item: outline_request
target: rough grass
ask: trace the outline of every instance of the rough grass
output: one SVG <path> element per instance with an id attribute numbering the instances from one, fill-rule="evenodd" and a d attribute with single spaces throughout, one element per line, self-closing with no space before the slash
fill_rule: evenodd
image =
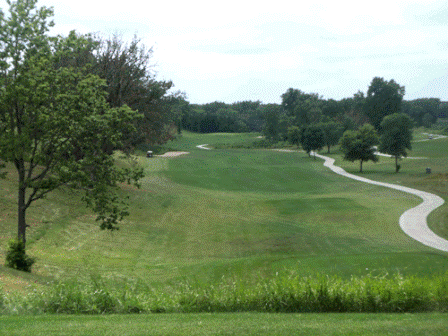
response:
<path id="1" fill-rule="evenodd" d="M 398 274 L 390 277 L 382 276 L 367 276 L 345 279 L 335 276 L 304 276 L 292 272 L 277 274 L 271 278 L 264 277 L 255 282 L 245 278 L 223 278 L 217 283 L 206 283 L 199 281 L 184 281 L 156 288 L 131 279 L 106 279 L 91 277 L 89 281 L 81 284 L 75 281 L 56 284 L 46 288 L 37 288 L 25 295 L 19 295 L 12 293 L 0 294 L 0 314 L 41 314 L 45 313 L 84 314 L 138 313 L 209 312 L 286 312 L 290 313 L 331 312 L 426 312 L 433 311 L 446 312 L 448 308 L 448 274 L 426 278 L 410 276 L 404 277 Z"/>

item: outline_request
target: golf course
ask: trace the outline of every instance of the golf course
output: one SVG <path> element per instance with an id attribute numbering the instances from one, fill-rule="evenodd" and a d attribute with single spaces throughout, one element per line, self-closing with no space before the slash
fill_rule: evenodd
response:
<path id="1" fill-rule="evenodd" d="M 146 311 L 138 301 L 138 295 L 146 295 L 150 312 L 181 311 L 173 297 L 198 290 L 223 296 L 240 291 L 255 291 L 262 286 L 277 286 L 307 278 L 310 283 L 324 279 L 338 283 L 339 288 L 367 280 L 370 284 L 409 279 L 421 282 L 432 277 L 446 278 L 448 270 L 448 254 L 420 243 L 403 232 L 399 224 L 400 214 L 422 202 L 419 197 L 399 191 L 354 180 L 337 174 L 323 165 L 324 160 L 311 157 L 294 147 L 282 151 L 270 149 L 242 149 L 237 146 L 257 141 L 258 133 L 227 134 L 197 134 L 185 132 L 162 150 L 189 152 L 179 156 L 136 156 L 132 159 L 145 169 L 145 177 L 138 188 L 122 184 L 120 193 L 128 197 L 130 215 L 121 223 L 118 231 L 103 231 L 99 229 L 94 217 L 83 205 L 75 190 L 60 189 L 34 205 L 29 212 L 28 253 L 37 259 L 31 274 L 0 267 L 1 309 L 5 315 L 0 317 L 1 323 L 11 327 L 6 334 L 11 335 L 20 315 L 38 314 L 30 324 L 60 323 L 57 316 L 40 315 L 41 309 L 34 299 L 50 288 L 68 289 L 73 296 L 79 286 L 111 292 L 123 286 L 127 288 L 140 312 Z M 394 174 L 392 158 L 382 157 L 378 163 L 367 163 L 361 176 L 374 180 L 410 187 L 436 194 L 446 201 L 448 197 L 447 167 L 448 138 L 414 142 L 410 155 L 425 159 L 402 159 L 402 172 Z M 343 320 L 366 319 L 380 332 L 391 319 L 398 330 L 406 325 L 406 334 L 437 334 L 448 328 L 446 314 L 432 313 L 424 315 L 435 322 L 424 327 L 416 323 L 422 315 L 360 314 L 346 314 L 340 320 L 342 331 L 356 328 Z M 6 179 L 0 181 L 0 258 L 4 261 L 7 240 L 16 234 L 15 173 L 11 166 Z M 256 333 L 263 324 L 256 322 L 260 314 L 229 316 L 228 321 L 235 320 L 236 325 L 214 330 L 228 334 Z M 428 226 L 440 237 L 448 239 L 448 207 L 446 202 L 428 216 Z M 359 165 L 344 161 L 337 148 L 329 154 L 321 153 L 335 159 L 335 164 L 356 175 Z M 290 314 L 283 321 L 280 314 L 270 326 L 279 333 L 291 333 Z M 175 314 L 158 319 L 137 320 L 156 328 L 158 323 L 175 325 L 180 317 Z M 231 307 L 210 304 L 202 310 L 199 303 L 190 307 L 194 311 L 233 311 Z M 212 324 L 217 317 L 213 315 L 197 315 L 207 323 Z M 241 304 L 235 311 L 260 311 Z M 247 329 L 239 329 L 237 321 L 245 318 Z M 125 158 L 117 155 L 118 164 L 128 164 Z M 331 321 L 335 316 L 330 314 L 318 317 Z M 175 330 L 165 326 L 166 334 L 176 334 Z M 79 323 L 105 323 L 95 319 Z M 425 167 L 432 167 L 432 174 L 426 174 Z M 205 143 L 210 150 L 196 147 Z M 196 319 L 190 315 L 184 324 Z M 446 311 L 446 304 L 439 307 L 441 312 Z M 425 137 L 417 132 L 414 139 Z M 366 334 L 361 324 L 359 334 Z M 402 322 L 404 317 L 414 323 Z"/>

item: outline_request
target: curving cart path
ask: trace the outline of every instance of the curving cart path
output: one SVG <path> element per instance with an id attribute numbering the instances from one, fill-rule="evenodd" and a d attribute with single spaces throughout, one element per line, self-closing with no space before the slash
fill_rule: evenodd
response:
<path id="1" fill-rule="evenodd" d="M 417 206 L 406 211 L 399 217 L 399 224 L 402 230 L 410 237 L 426 245 L 442 251 L 448 252 L 448 240 L 442 238 L 438 236 L 430 230 L 427 224 L 427 216 L 434 210 L 443 204 L 444 200 L 439 196 L 426 192 L 398 185 L 370 180 L 353 174 L 348 173 L 340 167 L 334 165 L 334 159 L 323 155 L 315 154 L 318 157 L 325 160 L 324 165 L 336 173 L 352 179 L 367 183 L 386 187 L 402 191 L 415 195 L 423 199 L 423 202 Z"/>
<path id="2" fill-rule="evenodd" d="M 443 204 L 444 204 L 444 200 L 439 196 L 426 192 L 398 185 L 375 181 L 352 174 L 348 173 L 342 168 L 334 165 L 335 159 L 321 155 L 316 153 L 315 156 L 325 160 L 324 165 L 334 172 L 343 176 L 363 182 L 390 188 L 409 193 L 417 196 L 423 199 L 423 202 L 417 206 L 406 211 L 399 217 L 399 224 L 401 228 L 407 235 L 423 244 L 442 251 L 448 252 L 448 240 L 442 238 L 438 236 L 432 231 L 429 228 L 427 224 L 427 216 L 434 210 Z M 201 149 L 211 150 L 207 148 L 207 144 L 195 146 Z"/>

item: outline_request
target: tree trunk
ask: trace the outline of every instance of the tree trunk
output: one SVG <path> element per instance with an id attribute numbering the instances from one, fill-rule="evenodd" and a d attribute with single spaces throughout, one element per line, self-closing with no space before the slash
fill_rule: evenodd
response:
<path id="1" fill-rule="evenodd" d="M 327 153 L 330 153 L 330 145 L 327 146 L 328 149 Z"/>
<path id="2" fill-rule="evenodd" d="M 26 188 L 24 185 L 25 177 L 25 173 L 24 166 L 23 162 L 18 162 L 17 166 L 18 166 L 19 183 L 18 196 L 18 240 L 26 244 L 26 206 L 25 202 L 26 194 Z"/>
<path id="3" fill-rule="evenodd" d="M 360 171 L 362 174 L 362 168 L 363 160 L 360 160 Z"/>
<path id="4" fill-rule="evenodd" d="M 395 156 L 395 166 L 396 172 L 397 174 L 399 170 L 398 165 L 398 156 Z"/>

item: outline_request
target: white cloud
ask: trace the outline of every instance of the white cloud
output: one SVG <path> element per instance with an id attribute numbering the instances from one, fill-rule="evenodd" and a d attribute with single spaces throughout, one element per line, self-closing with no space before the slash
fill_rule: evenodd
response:
<path id="1" fill-rule="evenodd" d="M 278 102 L 280 94 L 290 87 L 319 93 L 327 98 L 339 99 L 351 96 L 359 90 L 365 91 L 373 77 L 378 76 L 393 79 L 405 86 L 409 96 L 422 89 L 430 82 L 447 74 L 448 26 L 446 19 L 448 8 L 445 0 L 380 0 L 373 2 L 323 0 L 293 4 L 289 1 L 261 2 L 229 0 L 225 2 L 196 1 L 147 1 L 135 0 L 102 2 L 82 0 L 41 0 L 38 5 L 55 6 L 55 32 L 65 34 L 74 28 L 82 33 L 101 31 L 107 36 L 116 32 L 129 39 L 136 32 L 147 46 L 155 45 L 154 59 L 157 63 L 158 79 L 172 79 L 177 89 L 185 91 L 194 102 L 206 102 L 219 99 L 240 100 L 247 94 L 246 99 Z M 440 88 L 441 99 L 448 99 L 448 94 Z M 5 0 L 0 0 L 0 7 L 6 8 Z"/>

